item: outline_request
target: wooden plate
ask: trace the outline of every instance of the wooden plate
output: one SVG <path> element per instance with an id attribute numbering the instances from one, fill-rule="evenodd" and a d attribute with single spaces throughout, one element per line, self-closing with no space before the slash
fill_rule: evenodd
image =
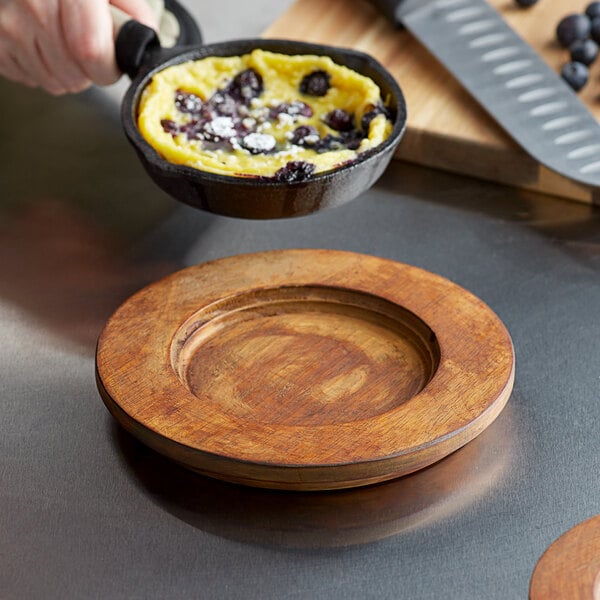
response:
<path id="1" fill-rule="evenodd" d="M 413 472 L 437 461 L 473 439 L 497 417 L 511 393 L 514 375 L 514 354 L 509 334 L 497 316 L 476 297 L 449 281 L 417 268 L 375 257 L 330 250 L 282 250 L 227 258 L 187 268 L 143 289 L 123 304 L 110 319 L 99 339 L 96 358 L 97 381 L 102 398 L 115 419 L 148 446 L 201 473 L 229 481 L 263 487 L 309 490 L 344 488 L 374 483 Z"/>
<path id="2" fill-rule="evenodd" d="M 533 573 L 530 585 L 530 600 L 600 600 L 600 514 L 580 523 L 562 535 L 547 549 L 538 562 Z"/>

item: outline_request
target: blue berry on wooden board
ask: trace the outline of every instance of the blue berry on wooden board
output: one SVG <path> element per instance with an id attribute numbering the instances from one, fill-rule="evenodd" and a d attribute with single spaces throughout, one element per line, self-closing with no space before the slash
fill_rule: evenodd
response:
<path id="1" fill-rule="evenodd" d="M 596 2 L 591 2 L 587 7 L 585 11 L 585 13 L 588 17 L 589 18 L 593 20 L 595 18 L 600 17 L 600 2 L 598 1 L 594 1 Z"/>
<path id="2" fill-rule="evenodd" d="M 521 7 L 525 8 L 530 7 L 537 3 L 539 1 L 537 0 L 515 0 L 517 4 Z"/>
<path id="3" fill-rule="evenodd" d="M 556 30 L 556 36 L 558 41 L 563 47 L 568 48 L 577 40 L 583 40 L 589 37 L 591 30 L 591 21 L 588 16 L 581 14 L 571 14 L 561 19 Z"/>
<path id="4" fill-rule="evenodd" d="M 589 78 L 589 70 L 587 66 L 581 63 L 572 61 L 564 65 L 561 71 L 561 76 L 574 91 L 579 91 L 585 86 Z"/>
<path id="5" fill-rule="evenodd" d="M 591 25 L 590 35 L 591 39 L 595 41 L 596 43 L 600 44 L 600 17 L 597 17 L 592 20 Z"/>
<path id="6" fill-rule="evenodd" d="M 576 40 L 569 48 L 570 56 L 572 61 L 581 63 L 588 66 L 592 64 L 597 58 L 599 50 L 598 44 L 593 39 L 588 39 L 584 40 Z"/>

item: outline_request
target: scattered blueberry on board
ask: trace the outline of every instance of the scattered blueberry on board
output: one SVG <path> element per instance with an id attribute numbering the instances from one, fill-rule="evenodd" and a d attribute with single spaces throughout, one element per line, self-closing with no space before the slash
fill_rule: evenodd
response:
<path id="1" fill-rule="evenodd" d="M 571 60 L 589 66 L 595 61 L 598 55 L 599 48 L 597 43 L 591 39 L 586 39 L 584 40 L 578 40 L 569 47 L 569 51 Z"/>
<path id="2" fill-rule="evenodd" d="M 587 83 L 590 77 L 589 67 L 597 60 L 600 50 L 600 0 L 589 3 L 583 13 L 574 13 L 564 16 L 556 26 L 556 39 L 560 45 L 568 50 L 570 59 L 562 68 L 560 74 L 564 81 L 576 92 L 580 91 Z M 515 0 L 517 5 L 524 8 L 533 6 L 539 0 Z"/>
<path id="3" fill-rule="evenodd" d="M 583 14 L 571 14 L 561 19 L 556 30 L 557 41 L 569 50 L 570 62 L 566 63 L 561 70 L 561 76 L 574 91 L 578 92 L 586 85 L 589 79 L 589 68 L 597 59 L 599 52 L 598 42 L 600 42 L 600 2 L 596 1 L 590 3 Z"/>
<path id="4" fill-rule="evenodd" d="M 587 66 L 579 62 L 572 61 L 564 65 L 561 71 L 561 76 L 576 92 L 582 89 L 588 81 L 589 77 L 589 70 Z"/>
<path id="5" fill-rule="evenodd" d="M 589 4 L 586 9 L 585 14 L 592 20 L 595 18 L 600 17 L 600 1 L 596 1 Z"/>
<path id="6" fill-rule="evenodd" d="M 579 40 L 584 40 L 589 37 L 591 30 L 591 22 L 588 16 L 584 14 L 575 13 L 566 16 L 558 23 L 556 31 L 557 40 L 563 47 L 568 48 L 575 42 Z"/>
<path id="7" fill-rule="evenodd" d="M 592 18 L 591 26 L 591 30 L 590 35 L 591 39 L 600 44 L 600 16 L 593 19 Z"/>

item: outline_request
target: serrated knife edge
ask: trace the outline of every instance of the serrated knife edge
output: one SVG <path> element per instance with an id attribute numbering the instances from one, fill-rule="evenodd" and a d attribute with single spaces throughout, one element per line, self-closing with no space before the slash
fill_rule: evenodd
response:
<path id="1" fill-rule="evenodd" d="M 407 0 L 392 2 L 375 0 L 376 4 L 410 31 L 454 76 L 514 140 L 538 162 L 561 175 L 592 188 L 600 188 L 600 124 L 575 93 L 529 44 L 512 29 L 497 10 L 484 0 Z"/>

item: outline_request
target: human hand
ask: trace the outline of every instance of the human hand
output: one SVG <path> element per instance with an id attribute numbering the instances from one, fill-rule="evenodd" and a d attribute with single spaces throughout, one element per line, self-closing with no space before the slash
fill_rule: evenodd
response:
<path id="1" fill-rule="evenodd" d="M 79 92 L 93 84 L 107 85 L 115 82 L 120 76 L 115 59 L 113 25 L 110 10 L 110 4 L 129 14 L 135 19 L 153 28 L 157 29 L 157 17 L 145 0 L 0 0 L 0 75 L 30 87 L 40 87 L 54 95 Z"/>

